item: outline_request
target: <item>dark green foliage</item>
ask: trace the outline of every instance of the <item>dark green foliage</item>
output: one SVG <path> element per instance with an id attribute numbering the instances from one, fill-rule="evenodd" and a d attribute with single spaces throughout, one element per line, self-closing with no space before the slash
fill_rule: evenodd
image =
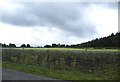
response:
<path id="1" fill-rule="evenodd" d="M 12 48 L 16 47 L 16 45 L 11 43 L 9 45 L 3 44 L 0 43 L 2 46 L 2 47 L 6 47 L 4 48 L 8 47 Z"/>
<path id="2" fill-rule="evenodd" d="M 26 47 L 30 48 L 30 44 L 26 44 L 28 45 Z"/>
<path id="3" fill-rule="evenodd" d="M 106 37 L 98 38 L 100 39 L 97 38 L 91 41 L 86 42 L 79 44 L 78 44 L 74 47 L 90 47 L 103 48 L 120 48 L 120 32 L 119 32 L 114 35 L 113 33 L 110 35 Z"/>
<path id="4" fill-rule="evenodd" d="M 27 47 L 25 46 L 27 45 L 23 44 L 19 47 Z"/>
<path id="5" fill-rule="evenodd" d="M 58 47 L 58 45 L 54 43 L 53 42 L 52 47 Z"/>
<path id="6" fill-rule="evenodd" d="M 11 44 L 10 42 L 9 47 L 16 47 L 16 45 L 15 44 Z"/>
<path id="7" fill-rule="evenodd" d="M 52 47 L 50 46 L 52 45 L 46 45 L 43 47 L 48 48 Z"/>
<path id="8" fill-rule="evenodd" d="M 8 45 L 4 44 L 2 44 L 2 47 L 8 47 Z"/>

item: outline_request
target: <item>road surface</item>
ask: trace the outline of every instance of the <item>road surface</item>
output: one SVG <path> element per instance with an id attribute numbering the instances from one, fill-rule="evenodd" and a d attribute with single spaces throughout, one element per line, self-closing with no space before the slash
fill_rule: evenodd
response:
<path id="1" fill-rule="evenodd" d="M 54 79 L 46 77 L 39 76 L 31 74 L 26 73 L 13 70 L 2 68 L 2 80 L 56 80 L 58 79 Z"/>

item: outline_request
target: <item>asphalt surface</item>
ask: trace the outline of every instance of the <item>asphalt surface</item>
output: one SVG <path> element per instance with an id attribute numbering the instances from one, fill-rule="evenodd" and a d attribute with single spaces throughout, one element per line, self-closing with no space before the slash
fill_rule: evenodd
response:
<path id="1" fill-rule="evenodd" d="M 2 68 L 2 80 L 58 80 L 56 79 L 45 77 L 35 75 L 26 73 L 13 70 Z"/>

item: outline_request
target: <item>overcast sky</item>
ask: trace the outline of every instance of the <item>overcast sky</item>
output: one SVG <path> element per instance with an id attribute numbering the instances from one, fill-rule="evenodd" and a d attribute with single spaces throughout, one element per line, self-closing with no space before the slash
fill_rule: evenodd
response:
<path id="1" fill-rule="evenodd" d="M 118 3 L 116 2 L 16 2 L 8 0 L 4 0 L 0 5 L 0 43 L 4 43 L 8 44 L 10 43 L 14 43 L 18 46 L 19 46 L 24 43 L 29 44 L 33 46 L 43 46 L 47 44 L 57 43 L 66 44 L 77 44 L 88 41 L 93 39 L 102 37 L 110 35 L 111 33 L 115 33 L 118 32 Z"/>

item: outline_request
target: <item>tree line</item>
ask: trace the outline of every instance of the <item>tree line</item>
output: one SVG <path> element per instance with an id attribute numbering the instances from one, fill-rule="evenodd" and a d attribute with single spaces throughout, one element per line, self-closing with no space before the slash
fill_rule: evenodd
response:
<path id="1" fill-rule="evenodd" d="M 113 34 L 113 33 L 110 35 L 106 37 L 97 38 L 90 41 L 79 44 L 68 45 L 62 44 L 63 45 L 58 44 L 46 45 L 43 47 L 63 47 L 76 48 L 85 48 L 83 47 L 87 48 L 91 47 L 96 48 L 118 48 L 119 47 L 120 49 L 120 32 L 115 33 L 117 34 Z"/>
<path id="2" fill-rule="evenodd" d="M 90 41 L 79 44 L 76 45 L 76 47 L 90 47 L 101 48 L 105 47 L 103 48 L 120 48 L 120 32 L 119 32 L 115 34 L 111 33 L 113 34 L 110 35 L 106 37 L 97 38 Z"/>
<path id="3" fill-rule="evenodd" d="M 16 48 L 17 46 L 15 44 L 9 43 L 9 45 L 5 44 L 2 44 L 0 43 L 2 46 L 3 47 L 8 48 L 8 47 L 12 48 Z M 31 47 L 30 44 L 25 45 L 27 44 L 23 44 L 19 47 L 23 47 L 30 48 Z"/>
<path id="4" fill-rule="evenodd" d="M 110 35 L 106 37 L 97 38 L 90 41 L 79 44 L 75 44 L 71 45 L 59 44 L 61 43 L 57 44 L 53 43 L 52 45 L 45 45 L 44 48 L 58 48 L 56 47 L 61 48 L 82 48 L 86 47 L 84 48 L 88 47 L 87 48 L 91 47 L 96 48 L 118 48 L 119 47 L 120 49 L 120 32 L 115 33 L 117 34 L 113 34 L 113 33 Z M 11 43 L 9 45 L 3 44 L 2 43 L 2 47 L 16 47 L 16 45 Z M 30 48 L 31 47 L 30 44 L 23 44 L 19 47 Z"/>

